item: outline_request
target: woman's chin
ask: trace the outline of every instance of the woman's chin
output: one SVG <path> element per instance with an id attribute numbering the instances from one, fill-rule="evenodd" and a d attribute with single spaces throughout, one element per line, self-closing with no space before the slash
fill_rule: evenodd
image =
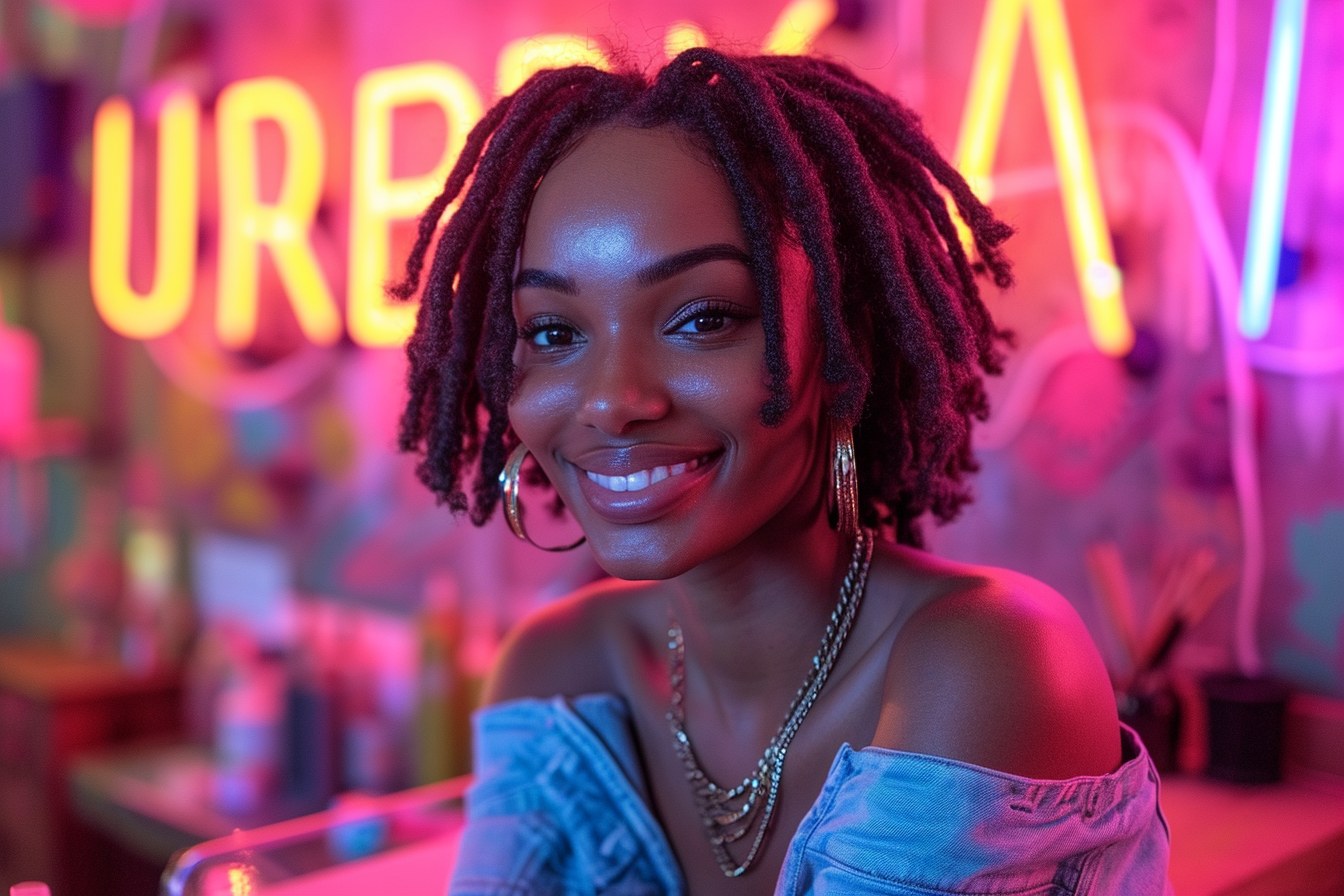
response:
<path id="1" fill-rule="evenodd" d="M 679 562 L 679 558 L 656 552 L 626 549 L 606 551 L 593 544 L 593 554 L 599 566 L 610 576 L 627 581 L 649 581 L 670 579 L 682 574 L 690 568 L 687 564 Z"/>
<path id="2" fill-rule="evenodd" d="M 587 527 L 588 544 L 599 566 L 611 576 L 625 580 L 637 581 L 670 579 L 683 574 L 705 560 L 702 546 L 665 526 L 652 525 L 636 526 L 619 526 L 600 525 Z"/>

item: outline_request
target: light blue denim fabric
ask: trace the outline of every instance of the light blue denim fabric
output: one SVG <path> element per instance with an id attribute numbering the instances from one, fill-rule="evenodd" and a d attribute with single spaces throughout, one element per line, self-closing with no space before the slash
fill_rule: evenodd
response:
<path id="1" fill-rule="evenodd" d="M 1017 896 L 1157 896 L 1167 892 L 1168 831 L 1158 805 L 1158 777 L 1134 732 L 1123 728 L 1124 764 L 1111 775 L 1039 782 L 937 757 L 842 745 L 819 796 L 793 838 L 775 891 L 777 895 L 914 896 L 1013 894 Z M 508 896 L 566 894 L 613 896 L 682 896 L 685 887 L 677 860 L 650 810 L 627 708 L 618 695 L 596 694 L 573 699 L 519 700 L 492 707 L 475 716 L 476 781 L 467 795 L 468 820 L 449 892 L 453 896 Z"/>

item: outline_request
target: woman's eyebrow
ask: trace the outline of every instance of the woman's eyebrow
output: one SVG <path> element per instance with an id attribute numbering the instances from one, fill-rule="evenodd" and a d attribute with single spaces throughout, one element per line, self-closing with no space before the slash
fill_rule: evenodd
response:
<path id="1" fill-rule="evenodd" d="M 750 258 L 744 250 L 731 244 L 722 243 L 703 246 L 683 251 L 658 260 L 638 271 L 635 278 L 638 285 L 647 287 L 661 282 L 697 265 L 718 260 L 733 260 L 749 266 Z M 541 269 L 522 269 L 515 278 L 514 289 L 529 288 L 542 288 L 568 295 L 577 295 L 579 291 L 578 285 L 572 277 Z"/>
<path id="2" fill-rule="evenodd" d="M 734 260 L 750 266 L 750 256 L 740 248 L 731 244 L 722 243 L 708 245 L 684 251 L 661 259 L 640 270 L 635 277 L 639 286 L 650 286 L 670 278 L 688 269 L 707 262 L 717 260 Z"/>
<path id="3" fill-rule="evenodd" d="M 572 278 L 554 272 L 537 269 L 523 269 L 517 275 L 514 286 L 515 290 L 527 287 L 541 288 L 569 295 L 577 295 L 579 291 L 577 284 Z"/>

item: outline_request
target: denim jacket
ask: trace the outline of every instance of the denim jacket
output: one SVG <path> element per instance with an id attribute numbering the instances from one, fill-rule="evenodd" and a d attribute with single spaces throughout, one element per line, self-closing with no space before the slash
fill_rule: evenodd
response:
<path id="1" fill-rule="evenodd" d="M 880 749 L 841 746 L 818 798 L 793 836 L 775 891 L 776 896 L 836 894 L 878 896 L 1123 894 L 1130 896 L 1169 894 L 1166 876 L 1169 834 L 1158 804 L 1158 778 L 1141 743 L 1129 728 L 1122 728 L 1124 763 L 1110 775 L 1054 781 L 1032 780 L 938 757 Z M 650 810 L 626 704 L 614 694 L 594 694 L 573 699 L 519 700 L 488 708 L 475 716 L 476 780 L 467 797 L 468 820 L 449 892 L 454 896 L 550 896 L 554 894 L 599 894 L 603 896 L 683 896 L 685 887 L 677 860 Z"/>

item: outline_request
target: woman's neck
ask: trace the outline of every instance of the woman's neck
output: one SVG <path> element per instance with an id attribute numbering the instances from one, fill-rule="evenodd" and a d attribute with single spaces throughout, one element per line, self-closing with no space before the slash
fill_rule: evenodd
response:
<path id="1" fill-rule="evenodd" d="M 839 597 L 839 589 L 851 557 L 853 543 L 830 528 L 823 516 L 807 526 L 792 529 L 788 536 L 764 527 L 732 550 L 672 580 L 670 609 L 684 633 L 688 681 L 707 685 L 711 698 L 726 704 L 754 701 L 783 689 L 791 693 L 801 683 Z"/>

